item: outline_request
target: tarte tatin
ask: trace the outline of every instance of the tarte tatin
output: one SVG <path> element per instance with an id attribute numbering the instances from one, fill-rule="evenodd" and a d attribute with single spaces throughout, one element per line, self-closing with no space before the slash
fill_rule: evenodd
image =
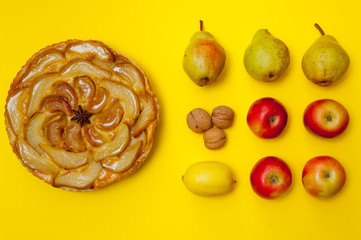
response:
<path id="1" fill-rule="evenodd" d="M 141 165 L 151 151 L 154 132 L 159 120 L 159 105 L 155 94 L 145 73 L 129 58 L 111 49 L 100 41 L 92 41 L 69 40 L 46 47 L 34 54 L 21 69 L 11 85 L 6 102 L 5 115 L 6 128 L 12 148 L 21 162 L 30 172 L 52 186 L 69 190 L 82 191 L 98 189 L 120 179 L 127 177 Z"/>

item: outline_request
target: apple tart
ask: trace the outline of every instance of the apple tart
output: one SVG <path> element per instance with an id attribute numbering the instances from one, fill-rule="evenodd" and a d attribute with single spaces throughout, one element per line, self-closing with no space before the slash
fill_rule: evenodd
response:
<path id="1" fill-rule="evenodd" d="M 157 99 L 148 79 L 142 70 L 130 59 L 111 49 L 100 41 L 69 40 L 46 47 L 32 56 L 18 73 L 9 90 L 6 104 L 5 115 L 6 128 L 13 150 L 23 165 L 36 176 L 53 186 L 69 190 L 82 191 L 97 189 L 128 176 L 136 170 L 146 158 L 151 151 L 154 132 L 159 120 L 159 107 Z"/>

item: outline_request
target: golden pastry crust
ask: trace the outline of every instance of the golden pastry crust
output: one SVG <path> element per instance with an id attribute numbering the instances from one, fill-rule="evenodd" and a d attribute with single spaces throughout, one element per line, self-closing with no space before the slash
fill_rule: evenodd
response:
<path id="1" fill-rule="evenodd" d="M 5 113 L 5 120 L 6 128 L 13 150 L 23 165 L 36 176 L 55 187 L 77 191 L 87 191 L 97 189 L 130 175 L 144 162 L 152 148 L 154 132 L 159 120 L 159 107 L 157 98 L 145 73 L 130 59 L 111 49 L 100 41 L 67 40 L 47 47 L 34 54 L 20 70 L 11 85 L 6 102 Z"/>

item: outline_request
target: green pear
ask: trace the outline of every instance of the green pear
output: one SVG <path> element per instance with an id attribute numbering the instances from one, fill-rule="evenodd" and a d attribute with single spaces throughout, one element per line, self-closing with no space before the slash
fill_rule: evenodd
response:
<path id="1" fill-rule="evenodd" d="M 280 40 L 271 35 L 271 33 L 266 29 L 261 29 L 256 32 L 250 44 L 246 49 L 244 55 L 244 65 L 246 70 L 250 76 L 257 80 L 269 82 L 278 79 L 286 70 L 290 62 L 290 56 L 289 51 L 286 45 Z"/>
<path id="2" fill-rule="evenodd" d="M 219 77 L 223 70 L 226 60 L 226 56 L 225 52 L 223 48 L 209 32 L 203 31 L 203 23 L 204 22 L 200 21 L 200 31 L 196 32 L 192 37 L 185 51 L 183 61 L 183 66 L 184 70 L 193 82 L 200 86 L 208 85 L 213 83 L 217 81 Z"/>
<path id="3" fill-rule="evenodd" d="M 317 84 L 321 86 L 328 86 L 339 80 L 345 73 L 349 67 L 350 59 L 347 53 L 340 45 L 334 37 L 330 35 L 325 35 L 324 31 L 320 27 L 316 22 L 315 27 L 320 31 L 321 35 L 308 49 L 305 53 L 302 60 L 302 68 L 305 75 L 308 79 Z"/>

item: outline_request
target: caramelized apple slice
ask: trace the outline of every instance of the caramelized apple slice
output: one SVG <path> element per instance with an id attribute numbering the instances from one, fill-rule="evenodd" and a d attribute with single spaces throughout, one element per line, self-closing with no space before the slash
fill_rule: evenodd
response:
<path id="1" fill-rule="evenodd" d="M 64 149 L 60 149 L 47 145 L 43 144 L 39 144 L 42 149 L 52 158 L 55 163 L 62 167 L 67 169 L 71 169 L 79 167 L 91 161 L 92 159 L 92 155 L 88 152 L 76 153 L 65 151 Z"/>
<path id="2" fill-rule="evenodd" d="M 145 131 L 143 131 L 139 136 L 135 138 L 133 137 L 129 144 L 130 145 L 134 145 L 136 142 L 141 141 L 142 141 L 143 144 L 142 147 L 141 151 L 146 151 L 145 149 L 147 145 L 147 137 Z"/>
<path id="3" fill-rule="evenodd" d="M 74 79 L 74 83 L 75 89 L 78 93 L 78 94 L 83 104 L 92 100 L 95 94 L 95 90 L 96 88 L 93 81 L 88 77 L 86 76 L 81 76 L 83 77 L 78 77 Z"/>
<path id="4" fill-rule="evenodd" d="M 81 127 L 78 123 L 72 122 L 65 128 L 64 135 L 64 137 L 66 145 L 67 150 L 74 152 L 82 152 L 86 150 L 86 145 L 83 139 L 81 131 Z"/>
<path id="5" fill-rule="evenodd" d="M 67 83 L 63 81 L 59 82 L 58 82 L 53 85 L 53 90 L 55 95 L 63 97 L 70 105 L 73 109 L 76 109 L 78 106 L 78 99 L 76 94 L 73 88 Z"/>
<path id="6" fill-rule="evenodd" d="M 134 90 L 138 95 L 144 95 L 145 91 L 145 82 L 144 77 L 140 70 L 133 65 L 134 64 L 126 63 L 120 63 L 122 64 L 117 64 L 113 69 L 113 71 L 117 72 L 127 80 Z"/>
<path id="7" fill-rule="evenodd" d="M 12 127 L 11 126 L 11 120 L 10 120 L 8 115 L 6 113 L 5 116 L 5 124 L 7 127 L 6 126 L 6 131 L 8 135 L 10 144 L 12 146 L 14 146 L 15 142 L 16 141 L 18 137 L 15 133 Z"/>
<path id="8" fill-rule="evenodd" d="M 123 123 L 122 123 L 118 125 L 118 126 L 115 133 L 114 139 L 105 143 L 100 147 L 94 151 L 94 157 L 95 161 L 99 161 L 107 157 L 109 157 L 114 156 L 119 154 L 125 149 L 129 142 L 130 138 L 130 134 L 129 129 L 127 125 Z"/>
<path id="9" fill-rule="evenodd" d="M 110 107 L 101 113 L 95 116 L 94 115 L 93 121 L 98 128 L 102 130 L 109 131 L 114 129 L 118 126 L 122 119 L 123 113 L 122 107 L 119 102 L 120 101 L 115 101 Z"/>
<path id="10" fill-rule="evenodd" d="M 51 173 L 55 175 L 59 172 L 60 168 L 54 163 L 52 162 L 50 158 L 41 155 L 30 146 L 24 139 L 20 138 L 17 142 L 15 146 L 20 158 L 25 165 L 30 168 L 33 169 L 45 171 L 49 171 Z"/>
<path id="11" fill-rule="evenodd" d="M 149 125 L 156 117 L 156 112 L 155 103 L 153 99 L 148 95 L 147 94 L 146 98 L 141 98 L 143 107 L 143 109 L 134 127 L 132 135 L 135 137 L 139 136 L 140 133 L 146 129 Z"/>
<path id="12" fill-rule="evenodd" d="M 97 113 L 103 110 L 105 107 L 108 101 L 108 91 L 105 89 L 101 87 L 98 87 L 97 86 L 95 95 L 92 100 L 88 103 L 87 110 L 92 113 Z"/>
<path id="13" fill-rule="evenodd" d="M 126 171 L 127 170 L 132 166 L 140 152 L 142 147 L 143 143 L 142 141 L 137 141 L 136 143 L 132 145 L 127 147 L 125 151 L 118 157 L 113 157 L 102 160 L 102 166 L 112 171 L 117 173 Z"/>
<path id="14" fill-rule="evenodd" d="M 58 96 L 52 96 L 45 98 L 44 102 L 45 108 L 45 109 L 51 113 L 54 113 L 59 111 L 69 116 L 73 115 L 72 109 L 68 102 L 63 98 Z"/>
<path id="15" fill-rule="evenodd" d="M 76 43 L 69 45 L 66 51 L 66 55 L 68 59 L 72 59 L 72 55 L 90 58 L 94 56 L 102 60 L 113 61 L 114 61 L 114 57 L 111 51 L 99 45 L 98 45 L 94 42 L 83 42 L 79 43 Z"/>
<path id="16" fill-rule="evenodd" d="M 94 125 L 91 125 L 87 124 L 83 126 L 84 132 L 84 136 L 87 142 L 93 146 L 98 147 L 102 146 L 106 141 L 105 137 L 95 129 Z"/>
<path id="17" fill-rule="evenodd" d="M 95 189 L 98 188 L 105 186 L 119 179 L 120 178 L 120 174 L 118 173 L 114 173 L 107 170 L 103 168 L 102 168 L 97 178 L 94 182 L 94 187 Z"/>
<path id="18" fill-rule="evenodd" d="M 100 85 L 109 91 L 115 98 L 119 99 L 121 104 L 124 111 L 123 120 L 124 122 L 129 124 L 132 125 L 137 117 L 138 117 L 140 110 L 138 96 L 127 86 L 121 83 L 108 80 L 104 80 L 100 82 Z"/>
<path id="19" fill-rule="evenodd" d="M 115 63 L 110 61 L 106 61 L 96 58 L 94 58 L 90 61 L 101 68 L 105 70 L 112 71 L 113 67 L 114 69 Z M 112 79 L 113 77 L 116 74 L 112 74 Z"/>
<path id="20" fill-rule="evenodd" d="M 60 69 L 56 69 L 63 64 L 58 64 L 61 63 L 65 63 L 65 59 L 63 53 L 57 50 L 50 50 L 52 51 L 47 51 L 40 55 L 38 59 L 34 61 L 32 65 L 29 68 L 22 79 L 22 84 L 28 82 L 35 77 L 42 75 L 45 73 L 52 72 L 56 72 Z M 57 63 L 55 69 L 50 67 L 49 66 L 54 63 Z"/>
<path id="21" fill-rule="evenodd" d="M 64 115 L 62 114 L 60 115 L 59 115 L 50 120 L 47 125 L 47 137 L 49 141 L 53 146 L 57 146 L 61 148 L 65 147 L 65 143 L 62 135 L 65 127 L 67 123 L 67 121 Z"/>
<path id="22" fill-rule="evenodd" d="M 147 149 L 151 148 L 153 143 L 153 136 L 155 129 L 156 125 L 157 127 L 158 121 L 153 121 L 153 122 L 149 124 L 145 131 L 146 132 L 147 144 Z"/>
<path id="23" fill-rule="evenodd" d="M 44 124 L 48 116 L 47 114 L 39 112 L 34 115 L 29 121 L 26 127 L 26 133 L 25 131 L 26 139 L 31 147 L 36 150 L 39 154 L 43 155 L 46 153 L 40 148 L 39 144 L 46 144 L 48 143 L 44 135 L 43 128 L 44 130 Z"/>
<path id="24" fill-rule="evenodd" d="M 111 78 L 112 73 L 106 70 L 102 69 L 88 61 L 84 60 L 74 60 L 62 68 L 60 72 L 61 72 L 62 77 L 72 79 L 76 77 L 83 76 L 89 76 L 92 80 L 96 79 L 100 80 L 104 78 Z"/>
<path id="25" fill-rule="evenodd" d="M 36 112 L 38 111 L 41 106 L 41 103 L 43 99 L 47 96 L 47 92 L 51 87 L 54 83 L 60 80 L 59 75 L 55 74 L 47 74 L 38 78 L 35 83 L 31 91 L 32 91 L 31 96 L 30 103 L 29 103 L 27 115 L 30 117 Z"/>
<path id="26" fill-rule="evenodd" d="M 24 120 L 24 111 L 26 108 L 24 105 L 27 101 L 29 91 L 29 87 L 18 92 L 9 99 L 7 104 L 6 105 L 6 115 L 7 115 L 15 134 L 19 136 L 21 126 L 23 126 Z"/>
<path id="27" fill-rule="evenodd" d="M 59 174 L 55 179 L 55 185 L 58 186 L 62 186 L 78 188 L 85 188 L 90 186 L 98 176 L 102 168 L 100 163 L 96 162 L 93 162 L 88 165 L 78 169 L 74 170 L 67 171 Z"/>

